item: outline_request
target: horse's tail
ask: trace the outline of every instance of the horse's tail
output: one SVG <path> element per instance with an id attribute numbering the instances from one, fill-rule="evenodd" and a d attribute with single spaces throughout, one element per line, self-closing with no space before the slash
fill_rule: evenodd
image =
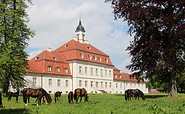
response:
<path id="1" fill-rule="evenodd" d="M 127 102 L 127 96 L 128 98 L 127 92 L 126 90 L 125 93 L 125 99 Z"/>

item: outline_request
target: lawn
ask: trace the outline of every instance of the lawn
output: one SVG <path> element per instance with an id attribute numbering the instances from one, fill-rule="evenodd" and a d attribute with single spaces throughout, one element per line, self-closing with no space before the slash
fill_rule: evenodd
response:
<path id="1" fill-rule="evenodd" d="M 166 95 L 162 94 L 154 94 L 144 95 L 146 96 L 146 100 L 145 101 L 141 100 L 137 100 L 127 101 L 124 100 L 124 96 L 120 94 L 89 94 L 89 102 L 87 103 L 82 102 L 78 104 L 68 104 L 67 98 L 67 94 L 63 94 L 61 98 L 61 99 L 60 103 L 56 103 L 52 102 L 51 105 L 46 105 L 44 104 L 40 106 L 36 106 L 35 99 L 31 97 L 31 103 L 28 104 L 28 106 L 24 106 L 22 96 L 19 97 L 19 103 L 15 103 L 15 98 L 12 98 L 12 102 L 10 103 L 7 99 L 7 97 L 3 97 L 3 102 L 4 108 L 0 108 L 0 114 L 180 114 L 185 113 L 185 95 L 179 95 L 179 97 L 173 98 L 167 97 Z"/>

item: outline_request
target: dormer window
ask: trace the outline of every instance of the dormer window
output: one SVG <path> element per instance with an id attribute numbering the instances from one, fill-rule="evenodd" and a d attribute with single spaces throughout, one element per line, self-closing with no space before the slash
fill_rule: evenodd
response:
<path id="1" fill-rule="evenodd" d="M 87 49 L 90 49 L 90 47 L 87 47 Z"/>
<path id="2" fill-rule="evenodd" d="M 53 57 L 53 60 L 57 60 L 57 58 L 55 57 Z"/>
<path id="3" fill-rule="evenodd" d="M 89 59 L 92 60 L 92 56 L 90 55 L 89 54 Z"/>
<path id="4" fill-rule="evenodd" d="M 56 72 L 60 72 L 60 67 L 56 67 Z"/>
<path id="5" fill-rule="evenodd" d="M 100 56 L 99 59 L 100 63 L 102 60 L 102 58 Z"/>
<path id="6" fill-rule="evenodd" d="M 52 67 L 50 66 L 47 67 L 49 72 L 53 71 L 52 70 Z"/>
<path id="7" fill-rule="evenodd" d="M 67 73 L 68 73 L 68 68 L 64 68 L 64 72 Z"/>
<path id="8" fill-rule="evenodd" d="M 80 53 L 81 58 L 84 58 L 84 54 L 82 53 Z"/>
<path id="9" fill-rule="evenodd" d="M 97 59 L 97 57 L 95 55 L 94 58 L 95 62 Z"/>
<path id="10" fill-rule="evenodd" d="M 108 58 L 105 58 L 105 60 L 108 64 Z"/>
<path id="11" fill-rule="evenodd" d="M 35 60 L 38 60 L 39 58 L 40 57 L 35 57 Z"/>
<path id="12" fill-rule="evenodd" d="M 66 44 L 65 47 L 68 47 L 68 44 Z"/>

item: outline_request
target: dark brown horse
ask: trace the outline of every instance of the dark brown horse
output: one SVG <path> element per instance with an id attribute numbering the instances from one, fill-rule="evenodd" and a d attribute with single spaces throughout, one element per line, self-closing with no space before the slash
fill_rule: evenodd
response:
<path id="1" fill-rule="evenodd" d="M 68 103 L 73 103 L 73 96 L 74 98 L 73 93 L 71 90 L 68 94 Z"/>
<path id="2" fill-rule="evenodd" d="M 84 97 L 84 102 L 88 102 L 88 95 L 86 89 L 82 88 L 81 90 L 81 88 L 77 88 L 76 90 L 75 88 L 74 94 L 74 98 L 76 101 L 77 104 L 78 102 L 79 96 L 80 98 L 80 103 L 82 101 L 82 97 Z"/>
<path id="3" fill-rule="evenodd" d="M 50 95 L 42 88 L 35 89 L 31 88 L 26 88 L 22 91 L 23 95 L 23 100 L 26 106 L 27 104 L 27 100 L 28 102 L 30 97 L 37 98 L 38 104 L 36 105 L 41 105 L 41 100 L 43 96 L 45 96 L 48 103 L 49 104 L 50 104 L 52 100 Z"/>
<path id="4" fill-rule="evenodd" d="M 8 99 L 11 103 L 11 98 L 14 97 L 16 98 L 16 102 L 18 103 L 19 91 L 15 92 L 10 92 L 8 98 Z"/>
<path id="5" fill-rule="evenodd" d="M 54 95 L 54 97 L 55 103 L 60 101 L 61 93 L 63 92 L 57 91 Z"/>
<path id="6" fill-rule="evenodd" d="M 138 101 L 140 96 L 144 101 L 145 99 L 144 94 L 141 90 L 137 89 L 127 89 L 125 92 L 125 98 L 126 102 L 128 100 L 134 99 L 138 99 Z"/>

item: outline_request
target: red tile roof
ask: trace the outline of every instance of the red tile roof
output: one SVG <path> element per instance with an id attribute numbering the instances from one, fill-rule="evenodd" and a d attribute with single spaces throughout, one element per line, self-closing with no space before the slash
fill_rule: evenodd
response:
<path id="1" fill-rule="evenodd" d="M 138 80 L 130 74 L 128 73 L 126 73 L 120 72 L 120 70 L 116 68 L 114 68 L 114 78 L 113 79 L 117 81 L 121 81 L 132 82 L 138 82 Z"/>
<path id="2" fill-rule="evenodd" d="M 28 65 L 27 72 L 30 73 L 35 73 L 48 74 L 52 74 L 66 76 L 71 76 L 70 68 L 68 63 L 64 57 L 59 55 L 59 54 L 45 50 L 46 51 L 44 51 L 30 60 L 28 61 Z M 52 67 L 51 71 L 48 71 L 48 68 L 49 66 Z M 59 68 L 60 68 L 60 71 L 57 72 L 56 69 Z M 65 72 L 65 69 L 68 69 L 68 72 Z"/>
<path id="3" fill-rule="evenodd" d="M 55 50 L 56 53 L 60 53 L 61 54 L 65 56 L 63 57 L 65 57 L 67 61 L 78 60 L 90 62 L 101 64 L 110 65 L 108 66 L 113 66 L 113 64 L 112 64 L 110 59 L 108 55 L 107 55 L 90 44 L 86 43 L 81 43 L 77 41 L 73 40 L 70 40 L 70 41 L 60 47 Z M 82 58 L 81 54 L 85 55 Z M 91 55 L 92 59 L 89 58 Z"/>

